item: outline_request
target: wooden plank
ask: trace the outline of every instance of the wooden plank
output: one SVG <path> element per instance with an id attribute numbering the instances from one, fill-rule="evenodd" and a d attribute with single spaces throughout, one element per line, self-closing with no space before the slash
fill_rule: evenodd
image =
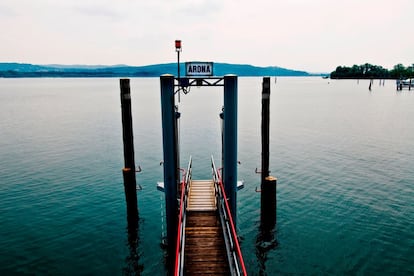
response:
<path id="1" fill-rule="evenodd" d="M 207 211 L 203 212 L 199 211 L 189 211 L 187 214 L 185 252 L 185 266 L 184 264 L 185 275 L 229 275 L 230 272 L 226 254 L 225 245 L 220 222 L 216 211 Z"/>
<path id="2" fill-rule="evenodd" d="M 187 210 L 192 211 L 216 211 L 216 202 L 215 197 L 214 182 L 211 180 L 193 180 L 190 184 L 189 195 L 188 201 Z"/>

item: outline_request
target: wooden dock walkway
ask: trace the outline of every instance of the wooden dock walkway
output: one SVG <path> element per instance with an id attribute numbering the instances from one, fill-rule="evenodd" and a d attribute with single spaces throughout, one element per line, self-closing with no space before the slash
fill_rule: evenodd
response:
<path id="1" fill-rule="evenodd" d="M 217 210 L 214 183 L 212 180 L 193 180 L 190 184 L 189 195 L 187 209 L 187 220 L 185 230 L 186 234 L 185 243 L 185 262 L 184 269 L 185 275 L 229 275 L 230 271 L 222 228 Z"/>
<path id="2" fill-rule="evenodd" d="M 216 204 L 215 192 L 214 183 L 212 180 L 192 180 L 190 184 L 189 191 L 189 195 L 187 209 L 189 211 L 214 211 L 217 209 Z"/>

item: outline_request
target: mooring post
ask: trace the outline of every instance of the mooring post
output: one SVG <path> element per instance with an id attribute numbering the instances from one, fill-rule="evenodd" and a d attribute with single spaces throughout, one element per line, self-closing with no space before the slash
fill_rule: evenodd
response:
<path id="1" fill-rule="evenodd" d="M 237 76 L 233 75 L 226 75 L 224 78 L 224 108 L 223 115 L 224 119 L 223 144 L 223 150 L 224 154 L 223 159 L 223 180 L 226 194 L 228 198 L 229 204 L 232 214 L 233 219 L 235 226 L 237 223 L 237 149 L 237 81 Z"/>
<path id="2" fill-rule="evenodd" d="M 134 225 L 138 218 L 137 196 L 136 191 L 136 175 L 134 153 L 133 132 L 132 121 L 131 104 L 130 83 L 130 79 L 120 79 L 120 89 L 122 121 L 123 131 L 124 164 L 123 174 L 125 194 L 126 197 L 128 222 L 132 222 L 130 223 Z"/>
<path id="3" fill-rule="evenodd" d="M 164 161 L 163 165 L 164 171 L 164 184 L 166 213 L 168 254 L 170 260 L 175 260 L 175 250 L 178 222 L 177 223 L 178 218 L 177 214 L 178 210 L 177 197 L 177 188 L 179 179 L 178 175 L 177 152 L 178 150 L 176 132 L 176 118 L 174 96 L 174 76 L 169 74 L 160 76 L 161 88 L 161 100 L 163 143 L 163 153 Z"/>
<path id="4" fill-rule="evenodd" d="M 270 133 L 269 129 L 270 121 L 270 77 L 264 77 L 262 85 L 262 111 L 261 118 L 262 120 L 261 125 L 262 153 L 261 175 L 262 183 L 265 178 L 269 175 L 269 139 Z"/>
<path id="5" fill-rule="evenodd" d="M 277 180 L 274 176 L 269 176 L 269 157 L 270 117 L 270 78 L 264 76 L 262 86 L 262 123 L 261 127 L 262 145 L 262 153 L 261 176 L 261 224 L 266 228 L 273 228 L 276 222 L 276 190 Z"/>

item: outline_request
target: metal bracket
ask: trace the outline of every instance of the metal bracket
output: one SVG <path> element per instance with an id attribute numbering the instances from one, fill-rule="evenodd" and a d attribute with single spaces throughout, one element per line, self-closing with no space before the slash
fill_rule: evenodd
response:
<path id="1" fill-rule="evenodd" d="M 193 86 L 224 86 L 224 77 L 185 77 L 183 78 L 175 78 L 176 82 L 178 83 L 174 85 L 181 88 L 176 91 L 182 90 L 185 91 L 187 90 L 185 88 Z M 190 91 L 188 90 L 187 94 Z"/>
<path id="2" fill-rule="evenodd" d="M 256 174 L 261 174 L 262 172 L 257 169 L 259 168 L 256 168 L 255 171 Z M 271 172 L 269 169 L 268 173 L 270 174 Z"/>
<path id="3" fill-rule="evenodd" d="M 241 180 L 237 181 L 237 191 L 238 191 L 244 188 L 245 187 L 244 182 L 244 180 L 239 181 Z"/>
<path id="4" fill-rule="evenodd" d="M 165 192 L 164 184 L 165 183 L 160 181 L 158 182 L 157 183 L 157 190 L 163 192 Z"/>

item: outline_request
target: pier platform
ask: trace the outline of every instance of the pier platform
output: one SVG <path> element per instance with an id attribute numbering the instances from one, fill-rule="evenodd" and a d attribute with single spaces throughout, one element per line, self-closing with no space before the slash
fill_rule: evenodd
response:
<path id="1" fill-rule="evenodd" d="M 187 209 L 187 220 L 185 228 L 186 237 L 185 238 L 185 254 L 184 275 L 199 275 L 201 271 L 203 275 L 229 275 L 230 272 L 228 262 L 224 238 L 219 216 L 216 205 L 215 186 L 213 180 L 192 180 L 189 186 L 189 193 Z"/>

